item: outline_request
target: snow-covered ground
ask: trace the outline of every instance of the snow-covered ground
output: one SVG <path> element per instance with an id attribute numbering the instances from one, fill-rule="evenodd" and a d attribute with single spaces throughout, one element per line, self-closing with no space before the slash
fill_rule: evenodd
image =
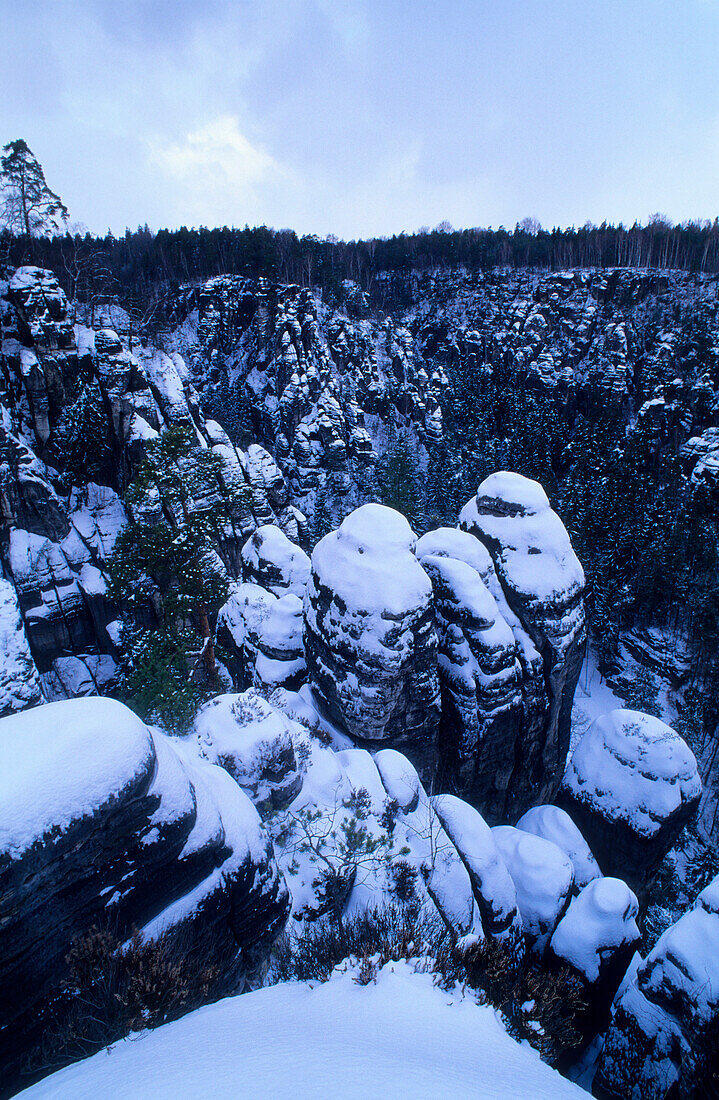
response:
<path id="1" fill-rule="evenodd" d="M 42 1081 L 22 1094 L 35 1100 L 93 1100 L 123 1096 L 138 1100 L 206 1100 L 235 1100 L 239 1095 L 259 1100 L 280 1097 L 351 1100 L 393 1097 L 432 1100 L 442 1097 L 476 1097 L 485 1100 L 567 1100 L 587 1095 L 543 1063 L 529 1046 L 516 1044 L 506 1033 L 492 1008 L 477 1005 L 471 998 L 437 989 L 430 974 L 417 973 L 405 962 L 381 969 L 376 982 L 360 987 L 352 970 L 336 974 L 325 985 L 287 983 L 218 1002 L 154 1031 L 142 1033 Z"/>

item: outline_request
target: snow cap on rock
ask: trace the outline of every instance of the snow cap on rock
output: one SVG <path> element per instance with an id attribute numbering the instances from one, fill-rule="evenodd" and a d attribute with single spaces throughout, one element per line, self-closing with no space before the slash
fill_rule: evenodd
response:
<path id="1" fill-rule="evenodd" d="M 552 841 L 569 857 L 573 865 L 575 887 L 580 890 L 593 880 L 600 877 L 601 871 L 586 841 L 568 813 L 553 804 L 534 807 L 525 813 L 517 823 L 517 828 Z"/>
<path id="2" fill-rule="evenodd" d="M 571 902 L 566 913 L 559 923 L 550 943 L 555 955 L 567 961 L 583 974 L 588 981 L 597 981 L 602 961 L 620 947 L 638 942 L 640 935 L 635 919 L 638 913 L 638 902 L 636 896 L 622 880 L 609 877 L 595 879 L 585 886 Z"/>
<path id="3" fill-rule="evenodd" d="M 515 885 L 518 905 L 529 947 L 541 956 L 552 935 L 564 908 L 573 883 L 572 865 L 566 854 L 555 844 L 550 841 L 510 826 L 499 826 L 492 829 L 494 839 Z"/>
<path id="4" fill-rule="evenodd" d="M 694 755 L 680 736 L 660 719 L 637 711 L 617 709 L 597 719 L 579 741 L 568 763 L 564 784 L 571 796 L 579 803 L 585 804 L 609 821 L 623 821 L 637 834 L 650 838 L 660 830 L 665 821 L 690 804 L 698 802 L 701 792 L 701 783 Z"/>
<path id="5" fill-rule="evenodd" d="M 386 611 L 391 615 L 401 615 L 411 607 L 420 606 L 431 598 L 432 591 L 429 580 L 414 556 L 416 537 L 405 517 L 393 509 L 379 504 L 369 503 L 357 509 L 344 519 L 339 529 L 325 536 L 316 546 L 312 555 L 312 566 L 321 584 L 327 586 L 351 609 L 362 609 L 368 612 Z"/>

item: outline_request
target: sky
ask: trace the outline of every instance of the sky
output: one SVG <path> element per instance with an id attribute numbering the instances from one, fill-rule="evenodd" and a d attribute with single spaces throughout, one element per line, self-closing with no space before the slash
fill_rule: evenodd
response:
<path id="1" fill-rule="evenodd" d="M 97 232 L 123 233 L 126 226 L 259 225 L 344 238 L 388 235 L 448 221 L 455 227 L 508 226 L 532 216 L 546 226 L 640 220 L 659 212 L 676 222 L 719 215 L 719 0 L 120 0 L 0 0 L 0 145 L 22 136 L 43 165 L 48 183 L 69 207 L 71 220 Z"/>

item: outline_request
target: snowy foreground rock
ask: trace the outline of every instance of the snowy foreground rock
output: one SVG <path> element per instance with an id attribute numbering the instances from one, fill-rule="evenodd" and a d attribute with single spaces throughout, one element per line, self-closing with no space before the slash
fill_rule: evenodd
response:
<path id="1" fill-rule="evenodd" d="M 705 1076 L 702 1084 L 703 1061 L 708 1057 L 716 1057 L 716 1031 L 719 1019 L 719 877 L 715 879 L 698 897 L 693 908 L 665 931 L 645 960 L 638 959 L 638 965 L 626 981 L 615 1008 L 611 1025 L 607 1033 L 595 1085 L 597 1096 L 620 1100 L 663 1100 L 680 1081 L 683 1090 L 677 1095 L 712 1096 Z"/>
<path id="2" fill-rule="evenodd" d="M 317 1100 L 360 1100 L 392 1096 L 431 1100 L 444 1096 L 505 1100 L 516 1096 L 533 1100 L 578 1100 L 587 1094 L 543 1063 L 527 1045 L 520 1046 L 506 1034 L 495 1011 L 459 994 L 442 991 L 433 984 L 431 974 L 415 973 L 405 962 L 386 966 L 372 985 L 359 986 L 354 971 L 339 972 L 323 985 L 283 984 L 221 1001 L 192 1013 L 181 1020 L 114 1045 L 112 1049 L 55 1074 L 22 1094 L 33 1100 L 92 1100 L 124 1094 L 136 1100 L 234 1100 L 240 1094 L 260 1100 L 283 1096 Z"/>
<path id="3" fill-rule="evenodd" d="M 695 813 L 701 794 L 701 782 L 693 753 L 678 734 L 658 718 L 635 711 L 619 709 L 597 719 L 578 743 L 569 761 L 562 788 L 562 801 L 587 840 L 605 874 L 619 874 L 638 890 L 642 890 L 682 829 Z"/>
<path id="4" fill-rule="evenodd" d="M 39 1043 L 51 1012 L 62 1012 L 62 1001 L 53 1004 L 67 975 L 66 955 L 74 938 L 85 935 L 94 926 L 112 929 L 122 939 L 136 926 L 152 936 L 183 931 L 192 949 L 203 945 L 218 968 L 217 992 L 234 990 L 261 973 L 273 940 L 283 925 L 288 906 L 287 889 L 275 863 L 269 839 L 250 800 L 225 771 L 181 752 L 177 742 L 149 729 L 121 703 L 104 699 L 81 699 L 49 704 L 0 721 L 0 1020 L 0 1059 L 7 1081 L 15 1078 L 25 1058 Z"/>

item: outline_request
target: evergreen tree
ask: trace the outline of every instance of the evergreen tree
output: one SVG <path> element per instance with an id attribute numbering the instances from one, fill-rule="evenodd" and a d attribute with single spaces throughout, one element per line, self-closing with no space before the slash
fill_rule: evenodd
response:
<path id="1" fill-rule="evenodd" d="M 377 475 L 382 503 L 402 513 L 414 529 L 421 529 L 424 524 L 423 495 L 420 487 L 419 468 L 416 454 L 403 434 L 393 442 L 377 464 Z"/>
<path id="2" fill-rule="evenodd" d="M 0 160 L 0 215 L 7 228 L 13 233 L 30 237 L 61 231 L 68 218 L 68 211 L 57 194 L 51 190 L 47 184 L 42 167 L 24 140 L 18 139 L 5 145 Z"/>
<path id="3" fill-rule="evenodd" d="M 65 409 L 53 443 L 53 450 L 60 470 L 67 485 L 82 485 L 94 480 L 104 480 L 112 454 L 108 433 L 108 424 L 101 393 L 96 382 L 82 381 L 77 398 Z"/>

